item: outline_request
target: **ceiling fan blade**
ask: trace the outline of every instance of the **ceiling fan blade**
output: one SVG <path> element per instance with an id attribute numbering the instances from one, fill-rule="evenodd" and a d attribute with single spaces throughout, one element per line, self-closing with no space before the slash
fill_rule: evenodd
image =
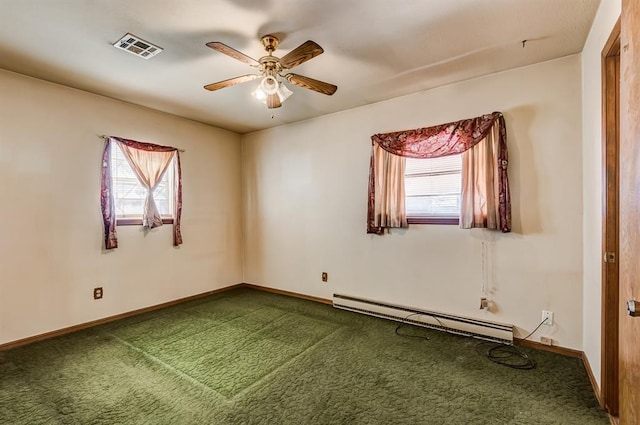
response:
<path id="1" fill-rule="evenodd" d="M 280 65 L 285 69 L 290 69 L 303 63 L 323 53 L 325 51 L 318 44 L 310 40 L 309 40 L 304 43 L 284 56 L 279 61 Z"/>
<path id="2" fill-rule="evenodd" d="M 226 45 L 220 42 L 210 42 L 205 45 L 219 52 L 227 55 L 235 59 L 245 63 L 251 66 L 259 67 L 260 63 L 254 59 Z"/>
<path id="3" fill-rule="evenodd" d="M 267 107 L 268 109 L 272 109 L 281 107 L 281 102 L 279 98 L 277 92 L 276 94 L 268 95 L 266 100 L 267 102 Z"/>
<path id="4" fill-rule="evenodd" d="M 260 75 L 252 74 L 241 76 L 222 81 L 214 83 L 204 86 L 204 88 L 210 91 L 213 91 L 238 84 L 250 81 L 260 77 Z"/>
<path id="5" fill-rule="evenodd" d="M 337 86 L 321 81 L 297 74 L 290 73 L 283 76 L 290 82 L 298 86 L 318 92 L 327 95 L 332 95 L 337 91 Z"/>

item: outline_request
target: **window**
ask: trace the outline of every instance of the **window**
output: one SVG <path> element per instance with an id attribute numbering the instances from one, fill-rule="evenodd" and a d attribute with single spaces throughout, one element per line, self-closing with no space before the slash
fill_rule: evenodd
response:
<path id="1" fill-rule="evenodd" d="M 507 170 L 508 163 L 507 142 L 504 118 L 501 113 L 496 112 L 474 118 L 418 129 L 372 135 L 367 210 L 367 234 L 383 235 L 388 229 L 406 227 L 407 223 L 457 223 L 464 229 L 478 228 L 495 229 L 506 233 L 511 231 L 511 208 L 509 182 Z M 406 160 L 417 152 L 423 152 L 423 156 L 442 154 L 442 159 Z M 457 158 L 452 155 L 462 151 L 462 156 Z"/>
<path id="2" fill-rule="evenodd" d="M 140 183 L 117 143 L 113 143 L 111 151 L 112 177 L 112 184 L 117 225 L 141 225 L 144 205 L 147 191 Z M 171 163 L 153 193 L 156 206 L 165 224 L 173 223 L 174 201 L 174 167 Z"/>
<path id="3" fill-rule="evenodd" d="M 458 154 L 438 158 L 422 159 L 406 158 L 405 179 L 405 204 L 408 222 L 415 224 L 458 224 L 460 211 L 461 177 L 462 155 Z"/>

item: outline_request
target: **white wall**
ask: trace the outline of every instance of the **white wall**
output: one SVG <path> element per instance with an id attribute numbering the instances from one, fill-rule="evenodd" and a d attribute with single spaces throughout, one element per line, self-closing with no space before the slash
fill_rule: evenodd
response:
<path id="1" fill-rule="evenodd" d="M 479 78 L 295 124 L 243 135 L 243 190 L 245 282 L 326 298 L 337 292 L 395 303 L 516 324 L 516 336 L 523 337 L 539 323 L 542 309 L 555 312 L 555 325 L 535 334 L 551 336 L 559 346 L 582 349 L 582 217 L 581 88 L 580 55 L 565 58 Z M 428 126 L 497 111 L 503 111 L 507 122 L 513 214 L 513 233 L 505 234 L 480 230 L 462 230 L 454 226 L 415 226 L 383 236 L 365 234 L 370 138 L 371 134 Z M 495 307 L 489 314 L 478 309 L 482 286 L 487 287 Z M 329 272 L 329 282 L 321 283 L 321 271 Z"/>
<path id="2" fill-rule="evenodd" d="M 38 334 L 242 282 L 241 195 L 241 148 L 237 134 L 118 101 L 4 71 L 0 71 L 0 259 L 0 344 Z M 184 245 L 173 248 L 171 225 L 164 226 L 145 235 L 139 227 L 117 227 L 120 248 L 108 253 L 102 250 L 102 222 L 99 199 L 102 141 L 97 137 L 102 133 L 186 148 L 181 156 L 183 173 L 183 212 L 182 229 Z M 92 300 L 92 287 L 104 286 L 104 300 Z"/>
<path id="3" fill-rule="evenodd" d="M 584 307 L 583 348 L 596 379 L 600 386 L 601 364 L 601 338 L 602 246 L 602 109 L 601 105 L 602 97 L 601 55 L 605 44 L 621 12 L 621 0 L 602 0 L 599 9 L 582 53 L 583 93 L 583 104 L 582 108 L 583 118 L 583 172 L 584 176 L 583 187 L 584 235 L 583 261 L 584 265 Z"/>

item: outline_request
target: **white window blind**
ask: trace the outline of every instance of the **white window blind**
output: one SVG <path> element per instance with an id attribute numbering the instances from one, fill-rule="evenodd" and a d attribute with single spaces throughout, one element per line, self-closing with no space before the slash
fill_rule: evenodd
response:
<path id="1" fill-rule="evenodd" d="M 140 183 L 137 177 L 134 173 L 117 143 L 112 143 L 111 155 L 112 173 L 112 188 L 114 196 L 114 203 L 117 218 L 142 218 L 145 199 L 147 191 Z M 172 218 L 174 209 L 173 205 L 174 195 L 174 166 L 171 162 L 153 194 L 155 202 L 161 217 L 168 218 Z"/>
<path id="2" fill-rule="evenodd" d="M 425 217 L 448 218 L 459 218 L 461 185 L 461 154 L 436 158 L 422 159 L 406 158 L 405 181 L 405 199 L 407 217 L 421 218 Z"/>

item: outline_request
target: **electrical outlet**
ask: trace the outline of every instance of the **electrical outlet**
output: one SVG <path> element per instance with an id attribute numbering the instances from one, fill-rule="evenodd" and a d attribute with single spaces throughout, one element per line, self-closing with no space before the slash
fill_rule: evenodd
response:
<path id="1" fill-rule="evenodd" d="M 480 309 L 488 309 L 489 305 L 488 299 L 485 297 L 481 297 L 480 304 Z"/>
<path id="2" fill-rule="evenodd" d="M 323 282 L 327 282 L 328 280 L 328 276 L 327 272 L 322 272 L 322 280 Z"/>
<path id="3" fill-rule="evenodd" d="M 542 317 L 541 320 L 543 323 L 543 325 L 552 326 L 553 324 L 553 312 L 549 311 L 544 311 L 543 309 L 542 313 Z"/>
<path id="4" fill-rule="evenodd" d="M 540 343 L 544 345 L 551 346 L 553 343 L 552 337 L 542 336 L 540 338 Z"/>
<path id="5" fill-rule="evenodd" d="M 93 291 L 93 296 L 94 300 L 101 299 L 103 296 L 103 288 L 101 287 L 95 287 Z"/>

